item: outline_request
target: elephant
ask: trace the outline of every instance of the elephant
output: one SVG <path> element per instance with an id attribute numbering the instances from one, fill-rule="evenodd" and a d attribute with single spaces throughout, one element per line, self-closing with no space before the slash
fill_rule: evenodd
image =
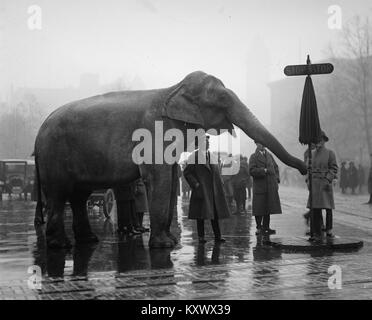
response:
<path id="1" fill-rule="evenodd" d="M 296 168 L 304 175 L 307 170 L 303 161 L 289 154 L 277 140 L 239 99 L 233 91 L 225 87 L 221 80 L 200 70 L 189 74 L 179 83 L 167 88 L 137 91 L 118 91 L 95 96 L 69 103 L 55 110 L 48 116 L 39 129 L 35 142 L 34 151 L 36 166 L 36 178 L 39 187 L 38 194 L 45 196 L 45 212 L 47 216 L 46 239 L 48 247 L 69 247 L 71 243 L 65 234 L 64 221 L 64 203 L 69 200 L 73 213 L 73 222 L 72 226 L 76 243 L 86 243 L 98 241 L 90 226 L 86 206 L 86 201 L 93 190 L 117 187 L 134 181 L 141 176 L 149 182 L 151 203 L 149 203 L 151 231 L 149 241 L 149 248 L 173 248 L 177 240 L 170 232 L 173 211 L 176 201 L 175 181 L 177 174 L 175 166 L 167 163 L 158 164 L 154 163 L 136 164 L 132 157 L 132 151 L 139 142 L 133 141 L 132 134 L 136 129 L 145 128 L 154 135 L 154 121 L 162 121 L 164 130 L 175 128 L 180 130 L 186 136 L 187 129 L 222 130 L 232 130 L 234 125 L 240 128 L 251 138 L 263 144 L 277 156 L 286 165 Z M 43 206 L 39 197 L 35 218 L 43 215 Z M 165 140 L 164 149 L 172 142 Z M 187 146 L 182 142 L 183 151 Z"/>

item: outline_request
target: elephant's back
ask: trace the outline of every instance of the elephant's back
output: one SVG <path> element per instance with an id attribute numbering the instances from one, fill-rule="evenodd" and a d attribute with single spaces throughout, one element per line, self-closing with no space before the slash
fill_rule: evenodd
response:
<path id="1" fill-rule="evenodd" d="M 40 128 L 36 141 L 35 148 L 39 140 L 44 140 L 42 143 L 47 139 L 71 133 L 71 131 L 90 130 L 98 130 L 103 127 L 112 127 L 123 122 L 127 123 L 130 116 L 130 123 L 137 123 L 137 117 L 143 117 L 143 113 L 150 108 L 160 104 L 163 98 L 166 93 L 166 89 L 156 89 L 158 90 L 134 91 L 124 91 L 110 92 L 105 94 L 94 96 L 69 103 L 58 108 L 49 115 Z"/>

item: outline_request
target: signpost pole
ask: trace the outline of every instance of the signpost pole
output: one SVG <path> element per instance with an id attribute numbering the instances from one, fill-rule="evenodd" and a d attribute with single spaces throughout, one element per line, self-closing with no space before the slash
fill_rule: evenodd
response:
<path id="1" fill-rule="evenodd" d="M 310 237 L 313 237 L 314 233 L 314 220 L 313 207 L 313 203 L 312 199 L 313 199 L 312 178 L 312 156 L 311 143 L 309 143 L 308 146 L 308 157 L 309 161 L 308 166 L 309 189 L 309 200 L 310 220 Z M 309 55 L 307 55 L 307 68 L 308 76 L 311 77 L 311 63 Z"/>

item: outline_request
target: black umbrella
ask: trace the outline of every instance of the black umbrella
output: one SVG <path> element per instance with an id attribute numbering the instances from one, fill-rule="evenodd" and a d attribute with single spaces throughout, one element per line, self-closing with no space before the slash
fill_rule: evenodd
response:
<path id="1" fill-rule="evenodd" d="M 313 85 L 311 77 L 309 74 L 306 78 L 303 94 L 302 100 L 300 117 L 299 134 L 299 142 L 302 144 L 308 144 L 315 143 L 319 142 L 321 135 L 321 131 L 318 113 L 316 99 Z"/>
<path id="2" fill-rule="evenodd" d="M 311 144 L 314 143 L 314 144 L 319 142 L 321 137 L 321 131 L 318 113 L 316 100 L 315 93 L 311 77 L 311 64 L 310 59 L 308 54 L 307 58 L 308 74 L 306 78 L 303 94 L 301 108 L 299 130 L 299 143 L 308 145 L 308 152 L 309 170 L 308 174 L 309 184 L 309 199 L 311 223 L 310 222 L 311 237 L 313 234 L 313 224 L 312 201 L 312 173 L 311 171 L 312 163 Z"/>

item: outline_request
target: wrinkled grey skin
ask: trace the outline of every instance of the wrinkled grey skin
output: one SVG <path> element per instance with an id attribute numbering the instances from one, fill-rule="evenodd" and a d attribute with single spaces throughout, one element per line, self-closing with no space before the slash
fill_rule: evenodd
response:
<path id="1" fill-rule="evenodd" d="M 176 199 L 175 178 L 177 171 L 174 166 L 166 164 L 158 165 L 143 165 L 139 168 L 132 160 L 132 150 L 137 142 L 132 142 L 132 132 L 139 128 L 146 128 L 154 134 L 154 121 L 164 120 L 164 132 L 171 128 L 178 128 L 184 132 L 187 128 L 222 129 L 232 129 L 232 123 L 243 130 L 248 136 L 264 145 L 276 155 L 281 161 L 305 174 L 306 168 L 304 162 L 288 154 L 282 146 L 263 126 L 233 92 L 225 87 L 221 81 L 198 70 L 188 75 L 178 84 L 169 88 L 143 91 L 123 91 L 104 94 L 73 102 L 61 107 L 52 113 L 41 126 L 35 142 L 35 156 L 41 189 L 46 198 L 47 227 L 46 234 L 48 247 L 65 247 L 71 245 L 65 234 L 63 209 L 66 201 L 70 202 L 73 213 L 73 227 L 76 243 L 83 243 L 97 241 L 96 237 L 91 231 L 86 208 L 86 201 L 92 190 L 119 186 L 133 181 L 140 176 L 140 170 L 143 176 L 150 181 L 151 187 L 150 220 L 151 226 L 150 247 L 173 247 L 177 241 L 169 230 Z M 36 218 L 41 215 L 41 210 L 37 210 Z"/>

